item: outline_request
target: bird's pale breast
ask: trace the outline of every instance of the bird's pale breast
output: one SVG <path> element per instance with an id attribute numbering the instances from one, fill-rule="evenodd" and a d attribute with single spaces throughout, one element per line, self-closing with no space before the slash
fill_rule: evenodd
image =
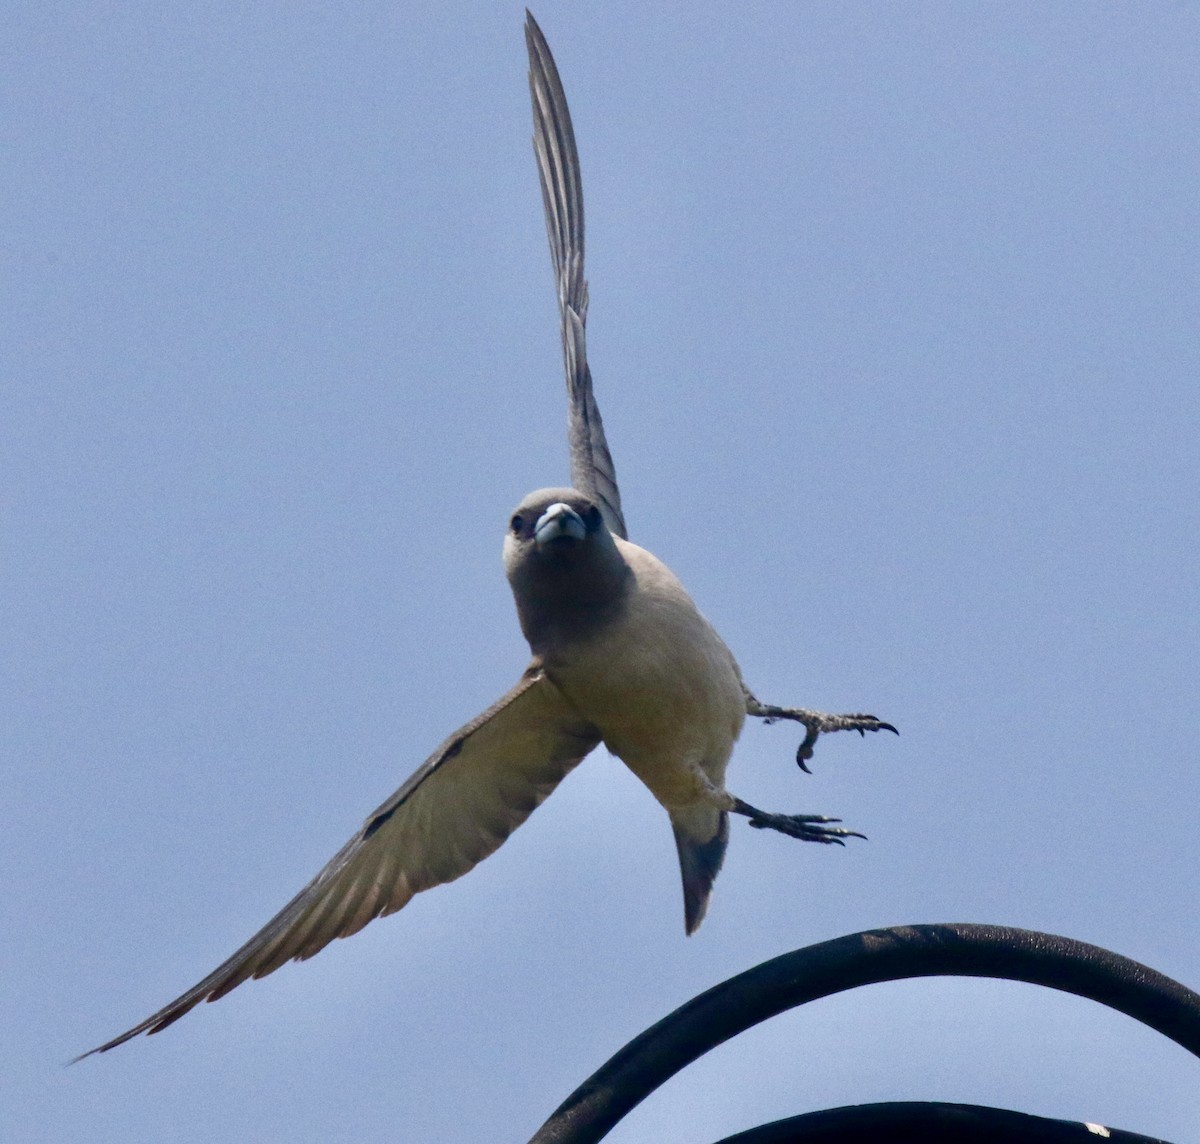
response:
<path id="1" fill-rule="evenodd" d="M 682 806 L 702 796 L 704 782 L 696 767 L 718 788 L 723 782 L 725 767 L 745 717 L 745 696 L 736 662 L 721 638 L 698 610 L 676 577 L 656 557 L 635 545 L 618 540 L 619 550 L 634 572 L 636 585 L 619 620 L 594 637 L 547 661 L 547 671 L 585 718 L 599 729 L 607 747 L 630 767 L 665 806 Z"/>

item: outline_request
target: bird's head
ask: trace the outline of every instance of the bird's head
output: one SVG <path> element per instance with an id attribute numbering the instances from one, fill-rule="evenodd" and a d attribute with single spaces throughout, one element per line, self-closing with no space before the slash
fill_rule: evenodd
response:
<path id="1" fill-rule="evenodd" d="M 529 493 L 511 513 L 504 545 L 504 561 L 524 633 L 537 653 L 548 639 L 555 640 L 580 636 L 619 604 L 632 575 L 597 505 L 586 495 L 570 488 L 548 488 Z"/>

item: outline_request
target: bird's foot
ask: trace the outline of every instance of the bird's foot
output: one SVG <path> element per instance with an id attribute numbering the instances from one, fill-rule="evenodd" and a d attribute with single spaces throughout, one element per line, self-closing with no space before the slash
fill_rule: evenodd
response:
<path id="1" fill-rule="evenodd" d="M 765 812 L 737 799 L 733 808 L 734 812 L 746 816 L 751 826 L 760 829 L 772 829 L 793 838 L 804 841 L 843 845 L 846 837 L 867 838 L 863 833 L 830 824 L 839 823 L 841 819 L 818 815 L 788 815 Z"/>
<path id="2" fill-rule="evenodd" d="M 899 734 L 896 727 L 869 714 L 828 714 L 806 709 L 780 707 L 763 703 L 747 693 L 747 714 L 763 719 L 768 724 L 781 720 L 790 720 L 802 723 L 806 728 L 806 736 L 797 750 L 796 761 L 802 770 L 809 772 L 806 761 L 812 757 L 815 744 L 820 734 L 844 730 L 855 730 L 865 737 L 866 732 L 884 730 Z"/>

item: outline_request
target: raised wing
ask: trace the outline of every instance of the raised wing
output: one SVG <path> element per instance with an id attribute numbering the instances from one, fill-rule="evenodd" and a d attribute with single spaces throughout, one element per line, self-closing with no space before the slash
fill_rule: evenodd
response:
<path id="1" fill-rule="evenodd" d="M 534 141 L 562 323 L 562 339 L 569 404 L 569 440 L 573 486 L 596 501 L 611 532 L 627 539 L 613 461 L 607 443 L 586 357 L 587 284 L 584 275 L 584 213 L 579 162 L 566 98 L 554 60 L 540 28 L 527 10 L 525 30 L 530 66 L 529 78 L 534 122 Z"/>
<path id="2" fill-rule="evenodd" d="M 288 961 L 309 959 L 332 940 L 355 933 L 374 918 L 398 911 L 418 892 L 460 877 L 497 849 L 584 756 L 596 746 L 600 737 L 569 705 L 535 662 L 517 685 L 489 709 L 455 733 L 367 820 L 359 831 L 285 908 L 217 969 L 173 1002 L 121 1035 L 77 1058 L 107 1051 L 142 1033 L 156 1033 L 180 1018 L 200 1002 L 217 1000 L 247 979 L 264 977 Z"/>

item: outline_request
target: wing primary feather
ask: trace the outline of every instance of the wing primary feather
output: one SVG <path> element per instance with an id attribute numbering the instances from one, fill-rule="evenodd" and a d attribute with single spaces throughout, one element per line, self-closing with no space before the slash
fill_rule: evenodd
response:
<path id="1" fill-rule="evenodd" d="M 174 1023 L 202 1001 L 217 1000 L 249 978 L 266 976 L 288 960 L 309 958 L 334 939 L 357 931 L 374 917 L 398 911 L 415 893 L 460 876 L 495 850 L 561 780 L 599 741 L 599 734 L 581 719 L 534 662 L 514 689 L 452 736 L 365 822 L 360 830 L 270 922 L 206 977 L 175 1000 L 124 1033 L 74 1059 L 103 1053 L 143 1033 L 156 1033 Z M 627 536 L 613 461 L 607 444 L 586 358 L 587 283 L 584 277 L 584 213 L 578 156 L 565 94 L 546 40 L 527 11 L 526 31 L 534 125 L 534 144 L 562 322 L 562 341 L 568 393 L 572 483 L 597 502 L 612 533 Z"/>
<path id="2" fill-rule="evenodd" d="M 595 398 L 586 352 L 587 285 L 584 275 L 584 211 L 580 167 L 571 118 L 563 86 L 547 42 L 532 15 L 527 10 L 525 31 L 530 68 L 529 77 L 534 127 L 533 140 L 560 309 L 563 356 L 568 393 L 568 431 L 573 485 L 597 501 L 610 531 L 623 538 L 627 536 L 614 465 Z"/>
<path id="3" fill-rule="evenodd" d="M 407 781 L 366 820 L 358 832 L 272 920 L 211 973 L 179 997 L 126 1032 L 75 1059 L 107 1051 L 143 1033 L 159 1032 L 202 1002 L 220 998 L 248 979 L 266 976 L 289 960 L 309 958 L 336 938 L 353 934 L 378 916 L 395 912 L 417 892 L 461 876 L 500 846 L 563 777 L 599 742 L 599 734 L 579 716 L 535 662 L 516 686 L 490 708 L 446 740 Z"/>

